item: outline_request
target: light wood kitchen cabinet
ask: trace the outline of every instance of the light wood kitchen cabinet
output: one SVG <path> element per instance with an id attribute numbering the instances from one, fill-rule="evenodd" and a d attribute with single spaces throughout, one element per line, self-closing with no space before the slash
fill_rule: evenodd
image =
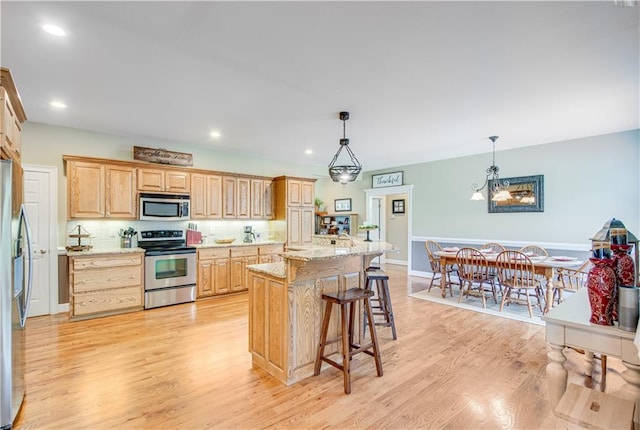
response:
<path id="1" fill-rule="evenodd" d="M 263 201 L 264 197 L 264 181 L 260 179 L 251 179 L 251 188 L 250 192 L 251 198 L 251 219 L 260 219 L 264 218 L 264 205 Z"/>
<path id="2" fill-rule="evenodd" d="M 69 256 L 69 281 L 70 319 L 83 319 L 139 310 L 143 309 L 143 296 L 144 292 L 143 281 L 143 252 L 134 252 L 123 254 L 112 254 L 77 256 Z"/>
<path id="3" fill-rule="evenodd" d="M 191 218 L 196 219 L 218 219 L 222 218 L 222 177 L 217 175 L 212 175 L 193 173 L 191 175 Z"/>
<path id="4" fill-rule="evenodd" d="M 236 181 L 237 185 L 236 212 L 236 219 L 249 219 L 251 214 L 251 210 L 250 206 L 251 200 L 250 192 L 251 188 L 251 180 L 248 178 L 238 177 Z"/>
<path id="5" fill-rule="evenodd" d="M 79 218 L 105 218 L 105 166 L 100 164 L 87 162 L 67 161 L 68 208 L 67 213 L 68 219 Z"/>
<path id="6" fill-rule="evenodd" d="M 311 238 L 314 232 L 314 218 L 315 214 L 314 201 L 314 184 L 315 180 L 311 179 L 297 178 L 293 178 L 283 176 L 274 178 L 275 196 L 275 219 L 286 221 L 286 229 L 287 235 L 286 242 L 287 246 L 298 246 L 311 244 Z"/>
<path id="7" fill-rule="evenodd" d="M 0 144 L 0 153 L 2 159 L 10 159 L 21 163 L 22 147 L 21 137 L 22 127 L 22 123 L 26 121 L 26 117 L 21 100 L 9 69 L 2 67 L 0 71 L 0 135 L 1 139 Z"/>
<path id="8" fill-rule="evenodd" d="M 283 260 L 279 254 L 284 253 L 284 248 L 282 244 L 278 245 L 262 245 L 258 247 L 258 264 L 266 263 L 270 263 L 279 262 Z"/>
<path id="9" fill-rule="evenodd" d="M 288 207 L 287 224 L 287 242 L 288 246 L 295 246 L 312 244 L 312 237 L 314 230 L 314 222 L 315 212 L 313 208 L 301 207 Z"/>
<path id="10" fill-rule="evenodd" d="M 146 168 L 138 168 L 138 191 L 144 191 L 178 193 L 190 194 L 190 174 L 188 171 L 164 169 Z"/>
<path id="11" fill-rule="evenodd" d="M 273 202 L 274 195 L 273 190 L 274 186 L 273 185 L 273 181 L 269 180 L 263 180 L 263 217 L 266 219 L 274 219 L 274 200 Z"/>
<path id="12" fill-rule="evenodd" d="M 67 180 L 68 202 L 67 213 L 68 219 L 81 218 L 103 218 L 136 219 L 137 215 L 136 184 L 135 168 L 127 166 L 111 165 L 67 159 Z"/>
<path id="13" fill-rule="evenodd" d="M 217 295 L 226 294 L 230 292 L 230 249 L 226 247 L 224 248 L 204 248 L 197 251 L 198 264 L 197 289 L 197 297 L 202 298 Z"/>
<path id="14" fill-rule="evenodd" d="M 223 199 L 223 209 L 222 218 L 236 218 L 236 184 L 237 182 L 235 177 L 222 177 Z"/>
<path id="15" fill-rule="evenodd" d="M 133 219 L 137 219 L 136 176 L 136 169 L 128 166 L 110 166 L 105 166 L 106 174 L 105 205 L 106 217 L 110 218 Z"/>
<path id="16" fill-rule="evenodd" d="M 244 246 L 242 247 L 237 247 L 231 248 L 230 269 L 231 276 L 230 274 L 231 283 L 230 288 L 231 292 L 235 292 L 244 291 L 248 289 L 246 281 L 246 266 L 249 265 L 258 263 L 258 246 Z"/>

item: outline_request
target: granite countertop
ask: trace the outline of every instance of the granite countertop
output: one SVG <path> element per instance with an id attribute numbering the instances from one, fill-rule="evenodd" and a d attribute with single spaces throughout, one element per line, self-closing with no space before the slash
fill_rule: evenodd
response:
<path id="1" fill-rule="evenodd" d="M 198 249 L 206 248 L 223 247 L 251 246 L 272 245 L 283 245 L 285 242 L 277 241 L 261 241 L 249 243 L 245 243 L 241 240 L 237 240 L 233 242 L 225 244 L 211 243 L 206 243 L 196 244 L 190 245 Z"/>
<path id="2" fill-rule="evenodd" d="M 380 242 L 376 241 L 370 242 L 360 241 L 356 240 L 354 246 L 349 247 L 333 246 L 323 246 L 315 245 L 299 247 L 290 247 L 288 251 L 280 255 L 286 259 L 305 261 L 318 260 L 322 260 L 345 257 L 346 256 L 355 256 L 373 254 L 388 253 L 399 252 L 399 248 L 392 244 L 385 242 Z"/>
<path id="3" fill-rule="evenodd" d="M 284 262 L 275 262 L 273 263 L 268 263 L 256 264 L 247 266 L 247 270 L 248 269 L 255 272 L 263 273 L 277 278 L 286 279 L 286 268 Z"/>
<path id="4" fill-rule="evenodd" d="M 141 253 L 145 253 L 144 249 L 135 247 L 133 248 L 93 248 L 89 250 L 85 251 L 66 251 L 66 256 L 87 256 L 103 254 L 120 254 Z"/>

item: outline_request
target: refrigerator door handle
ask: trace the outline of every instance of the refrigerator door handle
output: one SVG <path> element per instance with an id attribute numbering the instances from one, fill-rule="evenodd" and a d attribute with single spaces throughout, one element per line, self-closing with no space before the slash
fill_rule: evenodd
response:
<path id="1" fill-rule="evenodd" d="M 26 211 L 24 204 L 21 205 L 19 222 L 24 224 L 25 231 L 25 235 L 27 250 L 25 254 L 29 260 L 24 262 L 28 264 L 28 273 L 26 290 L 26 294 L 23 295 L 25 302 L 20 304 L 23 310 L 20 317 L 20 323 L 23 328 L 25 326 L 29 308 L 32 289 L 33 270 L 32 253 L 33 252 L 32 248 L 30 228 Z"/>

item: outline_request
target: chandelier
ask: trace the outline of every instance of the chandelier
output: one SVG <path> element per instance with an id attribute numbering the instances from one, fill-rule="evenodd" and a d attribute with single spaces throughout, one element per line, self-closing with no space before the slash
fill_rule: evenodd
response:
<path id="1" fill-rule="evenodd" d="M 349 112 L 340 112 L 339 117 L 343 122 L 343 137 L 340 141 L 340 146 L 328 167 L 329 169 L 329 175 L 334 182 L 339 182 L 344 185 L 355 180 L 362 169 L 362 166 L 357 159 L 349 147 L 349 139 L 346 138 L 346 122 L 349 118 Z M 350 165 L 346 161 L 338 165 L 337 165 L 340 154 L 344 148 L 350 159 Z"/>
<path id="2" fill-rule="evenodd" d="M 495 164 L 495 142 L 498 138 L 498 136 L 491 136 L 488 138 L 492 141 L 493 149 L 493 154 L 492 165 L 486 169 L 486 177 L 483 185 L 479 186 L 476 182 L 471 186 L 474 191 L 471 197 L 471 200 L 486 200 L 481 192 L 485 188 L 490 191 L 489 196 L 493 195 L 492 201 L 503 201 L 513 198 L 507 189 L 509 182 L 505 180 L 500 181 L 499 174 L 499 169 Z M 488 187 L 490 179 L 492 186 Z"/>

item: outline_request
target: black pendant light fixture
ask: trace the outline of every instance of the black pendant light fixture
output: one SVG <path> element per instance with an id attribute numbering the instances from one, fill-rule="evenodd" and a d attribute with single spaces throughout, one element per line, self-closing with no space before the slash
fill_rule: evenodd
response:
<path id="1" fill-rule="evenodd" d="M 329 175 L 334 182 L 339 182 L 344 185 L 347 183 L 355 181 L 358 175 L 362 171 L 362 166 L 357 159 L 349 147 L 349 139 L 346 138 L 346 122 L 349 118 L 349 112 L 340 112 L 339 117 L 343 122 L 343 137 L 340 141 L 340 146 L 329 165 Z M 350 159 L 350 164 L 346 164 L 346 161 L 337 165 L 340 154 L 344 148 Z"/>

